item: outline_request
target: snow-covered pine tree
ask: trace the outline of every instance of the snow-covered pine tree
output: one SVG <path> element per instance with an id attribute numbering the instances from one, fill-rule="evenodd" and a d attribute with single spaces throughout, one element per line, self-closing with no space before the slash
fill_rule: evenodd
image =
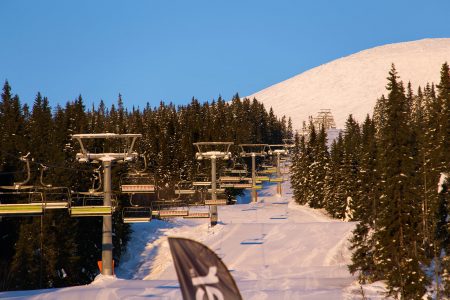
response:
<path id="1" fill-rule="evenodd" d="M 355 211 L 354 218 L 359 221 L 355 228 L 351 239 L 352 259 L 352 263 L 349 267 L 350 272 L 354 273 L 358 272 L 360 283 L 371 282 L 381 279 L 382 277 L 374 260 L 374 243 L 373 234 L 376 229 L 377 212 L 379 192 L 378 190 L 379 178 L 377 168 L 377 142 L 375 136 L 376 132 L 374 122 L 367 116 L 362 126 L 360 159 L 358 177 L 359 188 L 358 189 L 358 197 L 359 201 L 355 206 Z"/>
<path id="2" fill-rule="evenodd" d="M 344 172 L 344 141 L 343 134 L 339 133 L 337 140 L 333 141 L 330 152 L 330 163 L 326 177 L 324 198 L 325 202 L 325 207 L 329 214 L 335 218 L 342 219 L 345 217 L 346 200 L 346 190 Z"/>
<path id="3" fill-rule="evenodd" d="M 374 234 L 375 242 L 375 259 L 387 281 L 390 295 L 396 295 L 402 299 L 419 299 L 424 295 L 427 280 L 419 260 L 423 256 L 421 248 L 416 246 L 421 242 L 417 233 L 419 229 L 419 223 L 416 216 L 421 214 L 417 194 L 413 187 L 415 182 L 411 179 L 414 175 L 414 165 L 413 148 L 411 144 L 411 130 L 406 119 L 408 110 L 405 93 L 393 64 L 389 74 L 387 87 L 388 93 L 385 105 L 385 122 L 380 125 L 380 169 L 382 179 L 380 205 L 377 222 L 377 229 Z"/>

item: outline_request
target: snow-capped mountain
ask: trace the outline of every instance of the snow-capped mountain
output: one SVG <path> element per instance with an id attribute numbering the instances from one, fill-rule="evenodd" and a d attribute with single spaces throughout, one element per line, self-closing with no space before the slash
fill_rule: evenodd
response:
<path id="1" fill-rule="evenodd" d="M 315 116 L 320 109 L 331 109 L 338 128 L 343 128 L 346 119 L 350 113 L 359 121 L 363 121 L 366 115 L 371 113 L 378 97 L 386 93 L 385 87 L 387 82 L 386 78 L 393 62 L 404 84 L 410 81 L 415 93 L 419 85 L 423 87 L 429 82 L 439 83 L 440 69 L 444 62 L 450 62 L 450 37 L 441 39 L 425 39 L 417 41 L 384 45 L 359 52 L 355 54 L 335 60 L 307 71 L 289 79 L 269 87 L 248 97 L 255 98 L 264 103 L 266 107 L 272 107 L 276 115 L 280 116 L 284 115 L 292 117 L 294 128 L 300 128 L 303 121 L 311 115 Z"/>

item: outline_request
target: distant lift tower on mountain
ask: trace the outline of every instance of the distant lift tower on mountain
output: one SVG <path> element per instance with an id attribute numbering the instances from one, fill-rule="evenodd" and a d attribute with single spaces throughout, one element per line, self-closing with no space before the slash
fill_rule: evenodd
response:
<path id="1" fill-rule="evenodd" d="M 319 129 L 323 127 L 326 129 L 324 130 L 331 129 L 335 129 L 336 127 L 335 121 L 330 109 L 321 109 L 313 120 L 313 123 L 316 129 Z"/>
<path id="2" fill-rule="evenodd" d="M 112 193 L 111 180 L 111 169 L 114 161 L 119 161 L 128 162 L 133 160 L 137 157 L 137 153 L 132 150 L 134 146 L 137 138 L 143 136 L 140 134 L 124 134 L 102 133 L 96 134 L 76 134 L 72 135 L 72 139 L 78 141 L 82 152 L 76 154 L 76 158 L 79 162 L 90 163 L 101 163 L 103 168 L 103 181 L 104 185 L 103 198 L 103 206 L 111 207 L 111 197 Z M 104 275 L 113 275 L 113 257 L 112 252 L 113 248 L 112 239 L 112 214 L 103 215 L 102 244 L 102 264 L 101 273 Z M 87 149 L 91 140 L 99 140 L 103 141 L 103 152 L 99 153 L 90 153 Z M 124 148 L 122 152 L 114 152 L 107 151 L 118 145 Z"/>
<path id="3" fill-rule="evenodd" d="M 216 159 L 222 159 L 227 160 L 231 158 L 230 148 L 233 142 L 199 142 L 192 144 L 197 147 L 196 159 L 199 160 L 207 159 L 211 160 L 211 194 L 212 198 L 211 201 L 205 201 L 205 204 L 210 204 L 210 220 L 211 226 L 215 226 L 218 221 L 218 212 L 217 205 L 222 204 L 223 200 L 218 200 L 217 197 L 218 188 L 217 190 L 216 171 Z"/>

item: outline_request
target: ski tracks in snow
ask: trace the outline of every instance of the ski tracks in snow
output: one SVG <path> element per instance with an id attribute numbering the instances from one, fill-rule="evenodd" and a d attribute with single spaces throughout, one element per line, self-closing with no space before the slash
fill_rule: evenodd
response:
<path id="1" fill-rule="evenodd" d="M 206 244 L 221 257 L 232 273 L 245 299 L 346 299 L 355 292 L 350 288 L 355 278 L 348 273 L 347 265 L 350 261 L 349 240 L 354 224 L 331 219 L 322 212 L 308 207 L 298 205 L 292 200 L 289 183 L 285 182 L 283 186 L 284 193 L 282 197 L 275 195 L 276 184 L 268 185 L 258 199 L 258 203 L 249 203 L 248 199 L 240 199 L 238 205 L 219 207 L 219 224 L 211 229 L 207 220 L 175 220 L 169 223 L 161 222 L 156 230 L 147 230 L 148 242 L 140 246 L 135 245 L 128 249 L 131 254 L 123 264 L 124 268 L 133 266 L 138 269 L 123 271 L 129 278 L 149 280 L 176 280 L 176 275 L 167 241 L 167 236 L 179 236 L 196 240 Z M 157 234 L 155 239 L 150 238 L 150 234 Z M 139 263 L 130 263 L 138 259 Z M 162 223 L 171 224 L 163 227 Z M 139 231 L 143 228 L 133 227 Z M 143 243 L 143 238 L 138 242 Z"/>

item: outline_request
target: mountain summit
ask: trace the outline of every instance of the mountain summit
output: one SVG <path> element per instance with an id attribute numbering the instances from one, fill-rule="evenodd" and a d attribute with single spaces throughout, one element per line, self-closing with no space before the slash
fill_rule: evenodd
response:
<path id="1" fill-rule="evenodd" d="M 394 63 L 401 79 L 406 85 L 410 81 L 415 93 L 419 85 L 423 87 L 429 82 L 438 83 L 442 64 L 446 61 L 450 63 L 450 37 L 441 39 L 426 39 L 415 41 L 384 45 L 359 52 L 349 56 L 338 59 L 304 72 L 291 78 L 248 96 L 250 98 L 254 97 L 268 107 L 272 107 L 277 115 L 285 115 L 291 117 L 296 129 L 300 128 L 303 121 L 307 120 L 310 115 L 314 116 L 322 109 L 331 109 L 338 128 L 343 128 L 347 117 L 351 113 L 357 120 L 362 122 L 367 114 L 372 114 L 377 98 L 386 93 L 386 78 L 393 62 Z"/>

